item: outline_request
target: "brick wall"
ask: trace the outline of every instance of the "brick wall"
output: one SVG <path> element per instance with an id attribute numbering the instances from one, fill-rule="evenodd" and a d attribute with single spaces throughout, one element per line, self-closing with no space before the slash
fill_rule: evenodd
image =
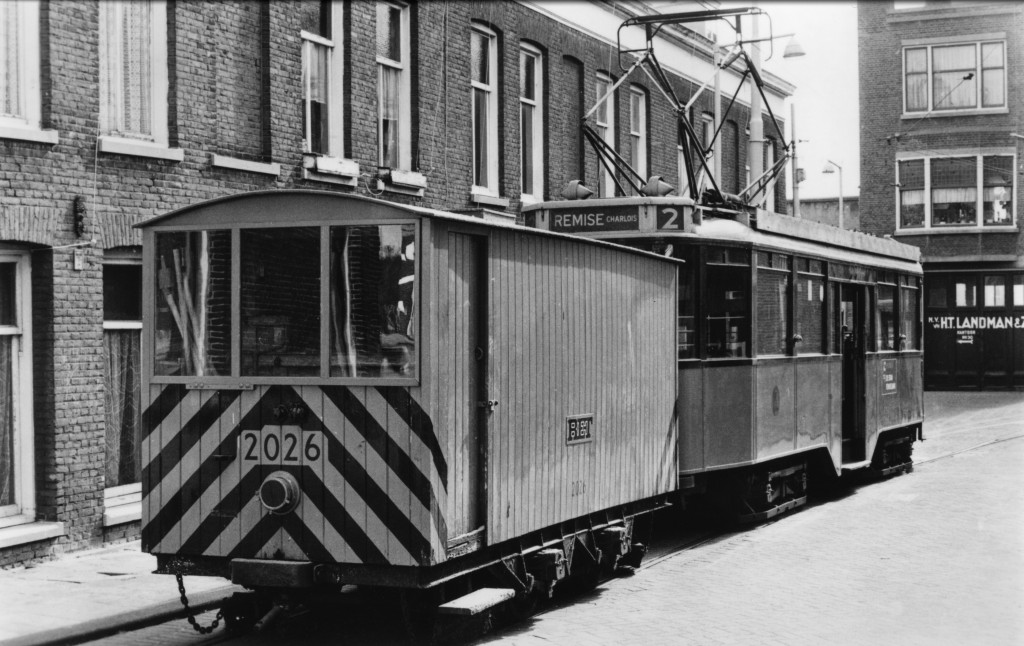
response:
<path id="1" fill-rule="evenodd" d="M 1024 92 L 1024 7 L 1015 3 L 978 3 L 966 8 L 942 7 L 912 12 L 895 12 L 891 3 L 858 3 L 861 172 L 860 203 L 862 230 L 877 235 L 892 234 L 896 229 L 895 162 L 897 153 L 943 149 L 1017 148 L 1018 190 L 1014 207 L 1018 228 L 1024 218 L 1024 207 L 1021 203 L 1021 162 L 1024 155 L 1024 142 L 1010 137 L 1008 133 L 1024 131 L 1024 109 L 1020 100 Z M 1008 111 L 1001 114 L 947 116 L 934 113 L 903 119 L 902 42 L 909 39 L 943 39 L 957 36 L 1005 33 L 1007 40 L 1006 51 Z M 921 247 L 926 258 L 1017 254 L 1018 259 L 1024 255 L 1024 237 L 1017 233 L 970 233 L 909 236 L 901 240 Z"/>
<path id="2" fill-rule="evenodd" d="M 103 529 L 104 451 L 102 304 L 102 260 L 106 250 L 138 248 L 142 240 L 133 223 L 208 199 L 255 190 L 301 188 L 368 194 L 365 176 L 355 188 L 302 179 L 301 29 L 309 27 L 318 3 L 167 0 L 168 84 L 168 130 L 170 146 L 184 152 L 181 161 L 98 152 L 99 16 L 96 0 L 67 0 L 42 4 L 40 32 L 43 125 L 60 133 L 57 145 L 0 138 L 0 240 L 32 249 L 36 498 L 38 519 L 64 523 L 65 537 L 0 550 L 0 567 L 138 535 L 138 523 Z M 501 194 L 511 200 L 510 214 L 519 208 L 519 42 L 528 41 L 544 53 L 545 197 L 557 197 L 567 180 L 580 178 L 594 186 L 598 173 L 597 156 L 580 142 L 579 117 L 596 102 L 595 77 L 599 70 L 621 75 L 614 47 L 514 2 L 423 2 L 411 5 L 412 169 L 423 174 L 428 184 L 423 198 L 386 192 L 384 199 L 450 210 L 471 209 L 472 161 L 469 67 L 470 27 L 474 21 L 491 26 L 499 35 Z M 334 34 L 344 52 L 345 144 L 347 154 L 369 177 L 377 169 L 377 127 L 376 6 L 369 1 L 344 4 L 345 34 Z M 629 80 L 646 88 L 649 101 L 649 171 L 676 183 L 678 127 L 665 99 L 643 74 Z M 212 154 L 281 165 L 277 176 L 211 166 Z M 724 169 L 745 168 L 744 109 L 736 106 L 733 113 L 742 142 L 726 141 Z M 619 150 L 628 137 L 628 82 L 616 94 Z M 71 207 L 77 197 L 85 204 L 85 233 L 76 235 Z M 700 82 L 673 77 L 674 90 L 685 102 Z M 710 110 L 711 93 L 705 92 L 692 110 L 695 116 Z M 785 205 L 784 187 L 778 186 L 778 205 Z M 83 269 L 74 269 L 75 253 L 83 258 Z M 726 185 L 736 190 L 735 176 Z"/>

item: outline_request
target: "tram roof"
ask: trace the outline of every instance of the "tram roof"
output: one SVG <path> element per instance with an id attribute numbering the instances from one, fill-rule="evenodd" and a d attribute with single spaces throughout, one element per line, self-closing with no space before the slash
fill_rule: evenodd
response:
<path id="1" fill-rule="evenodd" d="M 300 209 L 303 214 L 302 222 L 330 222 L 335 215 L 332 210 L 337 202 L 359 203 L 379 214 L 388 211 L 403 211 L 412 216 L 469 224 L 489 228 L 509 230 L 524 234 L 551 237 L 607 247 L 680 265 L 681 260 L 598 239 L 522 226 L 511 221 L 492 219 L 382 200 L 364 196 L 327 191 L 303 189 L 280 189 L 248 192 L 210 199 L 165 213 L 136 224 L 136 228 L 174 227 L 266 225 L 267 223 L 298 224 L 298 220 L 282 220 L 280 214 L 284 208 Z"/>

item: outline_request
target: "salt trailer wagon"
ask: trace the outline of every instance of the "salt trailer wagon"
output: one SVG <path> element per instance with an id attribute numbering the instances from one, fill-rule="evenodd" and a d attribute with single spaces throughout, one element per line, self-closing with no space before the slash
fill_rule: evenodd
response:
<path id="1" fill-rule="evenodd" d="M 460 613 L 545 592 L 567 576 L 595 573 L 643 557 L 638 519 L 663 505 L 677 486 L 676 333 L 677 261 L 611 244 L 366 198 L 313 191 L 272 191 L 212 200 L 144 222 L 144 285 L 143 549 L 157 556 L 160 573 L 221 575 L 258 592 L 255 600 L 236 600 L 224 613 L 229 623 L 254 621 L 284 596 L 337 592 L 345 583 L 405 589 L 402 599 Z"/>

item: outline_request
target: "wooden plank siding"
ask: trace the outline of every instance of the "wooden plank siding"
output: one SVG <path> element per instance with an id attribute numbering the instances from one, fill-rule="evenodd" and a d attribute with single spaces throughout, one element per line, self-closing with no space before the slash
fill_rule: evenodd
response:
<path id="1" fill-rule="evenodd" d="M 663 377 L 674 374 L 675 350 L 674 328 L 664 323 L 675 319 L 675 267 L 659 261 L 596 246 L 502 230 L 492 232 L 487 254 L 490 282 L 488 397 L 499 401 L 488 422 L 487 543 L 492 544 L 594 511 L 673 490 L 675 456 L 665 457 L 667 427 L 674 433 L 675 380 Z M 594 440 L 578 445 L 566 446 L 566 417 L 581 414 L 594 414 Z"/>

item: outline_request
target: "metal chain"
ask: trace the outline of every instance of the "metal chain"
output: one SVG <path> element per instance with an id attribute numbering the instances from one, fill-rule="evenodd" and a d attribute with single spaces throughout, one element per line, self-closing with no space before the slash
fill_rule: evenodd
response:
<path id="1" fill-rule="evenodd" d="M 186 594 L 182 575 L 177 572 L 176 577 L 181 602 L 187 614 L 187 622 L 194 628 L 197 633 L 204 635 L 211 633 L 219 626 L 220 620 L 224 617 L 223 607 L 218 611 L 211 625 L 207 627 L 202 626 L 197 622 L 194 611 L 189 607 L 189 603 Z"/>

